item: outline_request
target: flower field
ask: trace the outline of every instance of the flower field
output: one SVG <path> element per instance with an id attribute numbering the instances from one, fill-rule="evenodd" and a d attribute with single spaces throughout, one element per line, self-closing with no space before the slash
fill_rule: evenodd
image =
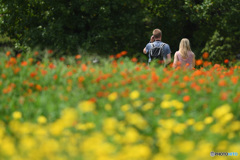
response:
<path id="1" fill-rule="evenodd" d="M 148 67 L 143 63 L 138 63 L 136 58 L 131 59 L 123 57 L 126 51 L 102 60 L 97 64 L 80 55 L 73 57 L 62 57 L 58 60 L 46 58 L 38 62 L 38 52 L 25 56 L 19 54 L 15 56 L 10 51 L 0 57 L 0 159 L 13 160 L 171 160 L 240 159 L 240 82 L 239 78 L 240 72 L 240 66 L 227 67 L 223 65 L 213 64 L 204 60 L 208 57 L 205 53 L 202 60 L 195 61 L 198 69 L 186 70 L 158 67 Z M 210 151 L 219 152 L 233 152 L 235 156 L 210 156 Z"/>

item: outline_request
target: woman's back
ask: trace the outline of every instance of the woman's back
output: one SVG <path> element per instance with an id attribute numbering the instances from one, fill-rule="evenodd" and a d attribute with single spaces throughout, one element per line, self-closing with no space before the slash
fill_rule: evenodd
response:
<path id="1" fill-rule="evenodd" d="M 177 51 L 175 54 L 176 57 L 175 58 L 177 59 L 178 63 L 177 65 L 183 67 L 192 68 L 194 67 L 193 63 L 193 59 L 195 59 L 195 56 L 193 52 L 191 51 L 187 51 L 187 55 L 186 57 L 182 57 L 184 56 L 179 52 L 181 51 Z"/>

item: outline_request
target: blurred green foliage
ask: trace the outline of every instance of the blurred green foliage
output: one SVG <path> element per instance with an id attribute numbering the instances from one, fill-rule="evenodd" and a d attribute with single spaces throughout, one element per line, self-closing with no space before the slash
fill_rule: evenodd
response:
<path id="1" fill-rule="evenodd" d="M 24 1 L 8 0 L 0 0 L 1 24 L 0 23 L 1 34 L 5 34 L 12 39 L 16 39 L 19 46 L 27 46 L 32 47 L 39 46 L 43 48 L 50 48 L 56 50 L 57 53 L 70 53 L 75 54 L 80 47 L 90 51 L 96 52 L 107 55 L 126 50 L 133 55 L 140 52 L 148 42 L 154 28 L 160 28 L 163 32 L 163 41 L 169 44 L 173 53 L 178 50 L 179 41 L 183 38 L 189 38 L 192 48 L 198 59 L 202 55 L 203 51 L 207 51 L 216 61 L 227 58 L 230 59 L 240 52 L 238 45 L 240 34 L 239 28 L 240 20 L 239 9 L 240 11 L 240 2 L 236 0 L 180 0 L 176 1 L 172 0 L 138 0 L 134 1 L 122 0 L 98 0 L 94 1 L 82 0 L 53 1 L 41 0 L 28 0 Z M 221 41 L 215 38 L 220 36 Z"/>

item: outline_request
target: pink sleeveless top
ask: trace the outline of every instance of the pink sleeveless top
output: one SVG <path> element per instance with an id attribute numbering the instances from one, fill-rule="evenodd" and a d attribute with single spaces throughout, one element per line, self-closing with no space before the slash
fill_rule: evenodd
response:
<path id="1" fill-rule="evenodd" d="M 188 57 L 187 58 L 183 58 L 180 52 L 178 51 L 174 54 L 176 54 L 176 57 L 179 64 L 180 61 L 180 66 L 182 67 L 193 68 L 193 64 L 192 64 L 194 57 L 194 53 L 192 51 L 188 51 L 187 53 Z"/>

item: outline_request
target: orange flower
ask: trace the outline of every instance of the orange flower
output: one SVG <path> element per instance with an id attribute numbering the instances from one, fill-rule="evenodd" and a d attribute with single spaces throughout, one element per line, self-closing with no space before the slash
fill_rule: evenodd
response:
<path id="1" fill-rule="evenodd" d="M 150 97 L 149 100 L 150 102 L 154 102 L 155 100 L 155 98 L 154 97 Z"/>
<path id="2" fill-rule="evenodd" d="M 123 56 L 127 54 L 127 51 L 122 51 L 120 54 Z"/>
<path id="3" fill-rule="evenodd" d="M 53 50 L 48 50 L 47 52 L 48 54 L 52 54 L 53 52 Z"/>
<path id="4" fill-rule="evenodd" d="M 228 96 L 228 93 L 224 92 L 223 91 L 220 95 L 221 100 L 227 100 Z"/>
<path id="5" fill-rule="evenodd" d="M 119 53 L 114 57 L 119 58 L 122 56 L 121 53 Z"/>
<path id="6" fill-rule="evenodd" d="M 54 80 L 56 80 L 58 76 L 55 74 L 53 77 Z"/>
<path id="7" fill-rule="evenodd" d="M 21 66 L 26 66 L 27 64 L 27 62 L 26 61 L 22 61 L 21 64 Z"/>
<path id="8" fill-rule="evenodd" d="M 209 53 L 208 52 L 204 52 L 202 56 L 205 60 L 206 59 L 209 57 Z"/>
<path id="9" fill-rule="evenodd" d="M 235 76 L 231 78 L 231 80 L 233 84 L 237 84 L 238 82 L 238 78 L 239 77 Z"/>
<path id="10" fill-rule="evenodd" d="M 6 56 L 8 56 L 12 53 L 9 51 L 8 51 L 6 52 Z"/>
<path id="11" fill-rule="evenodd" d="M 17 58 L 20 58 L 21 56 L 21 54 L 19 52 L 17 55 Z"/>
<path id="12" fill-rule="evenodd" d="M 31 64 L 32 63 L 34 59 L 33 58 L 29 58 L 28 60 Z"/>
<path id="13" fill-rule="evenodd" d="M 227 60 L 226 58 L 224 61 L 225 64 L 228 64 L 229 62 L 228 58 Z"/>
<path id="14" fill-rule="evenodd" d="M 96 98 L 92 97 L 94 98 L 90 98 L 89 101 L 91 101 L 95 103 L 96 102 Z"/>
<path id="15" fill-rule="evenodd" d="M 220 68 L 220 64 L 216 64 L 215 63 L 214 68 Z"/>
<path id="16" fill-rule="evenodd" d="M 190 81 L 190 78 L 188 76 L 184 76 L 183 79 L 183 80 L 187 82 L 188 81 Z"/>
<path id="17" fill-rule="evenodd" d="M 160 79 L 159 78 L 154 71 L 153 73 L 152 71 L 152 79 L 155 83 L 156 82 Z"/>
<path id="18" fill-rule="evenodd" d="M 37 90 L 39 91 L 43 90 L 42 89 L 41 85 L 37 84 L 36 87 Z"/>
<path id="19" fill-rule="evenodd" d="M 78 82 L 81 83 L 83 82 L 85 78 L 83 76 L 79 76 L 81 77 L 78 77 Z"/>
<path id="20" fill-rule="evenodd" d="M 64 57 L 60 57 L 59 59 L 60 61 L 64 61 L 66 59 Z"/>
<path id="21" fill-rule="evenodd" d="M 50 69 L 53 69 L 57 67 L 52 63 L 50 63 L 49 66 Z"/>
<path id="22" fill-rule="evenodd" d="M 203 64 L 203 61 L 200 59 L 196 61 L 196 65 L 199 66 Z"/>
<path id="23" fill-rule="evenodd" d="M 186 102 L 190 101 L 190 96 L 186 95 L 188 96 L 184 96 L 183 99 L 183 101 Z"/>
<path id="24" fill-rule="evenodd" d="M 16 64 L 17 62 L 16 58 L 12 57 L 11 57 L 9 61 L 12 63 L 10 64 Z"/>
<path id="25" fill-rule="evenodd" d="M 204 60 L 203 66 L 206 67 L 212 64 L 211 62 L 205 61 Z"/>
<path id="26" fill-rule="evenodd" d="M 227 85 L 227 82 L 224 80 L 219 80 L 219 81 L 218 85 L 222 87 Z"/>
<path id="27" fill-rule="evenodd" d="M 109 58 L 112 59 L 114 58 L 114 55 L 110 55 Z"/>
<path id="28" fill-rule="evenodd" d="M 130 60 L 133 62 L 137 62 L 137 57 L 136 59 L 135 57 Z"/>
<path id="29" fill-rule="evenodd" d="M 67 72 L 66 76 L 67 75 L 68 76 L 72 76 L 73 73 L 71 71 Z"/>
<path id="30" fill-rule="evenodd" d="M 75 56 L 75 59 L 80 59 L 81 57 L 81 55 L 79 54 Z"/>
<path id="31" fill-rule="evenodd" d="M 18 67 L 14 69 L 14 74 L 17 74 L 20 70 L 20 68 Z"/>
<path id="32" fill-rule="evenodd" d="M 32 72 L 31 74 L 30 72 L 30 77 L 32 77 L 32 78 L 36 76 L 38 74 L 36 72 Z"/>
<path id="33" fill-rule="evenodd" d="M 36 56 L 40 53 L 37 51 L 35 53 L 34 51 L 34 56 Z"/>
<path id="34" fill-rule="evenodd" d="M 81 67 L 83 72 L 84 70 L 84 73 L 87 69 L 87 65 L 86 64 L 82 64 Z"/>

